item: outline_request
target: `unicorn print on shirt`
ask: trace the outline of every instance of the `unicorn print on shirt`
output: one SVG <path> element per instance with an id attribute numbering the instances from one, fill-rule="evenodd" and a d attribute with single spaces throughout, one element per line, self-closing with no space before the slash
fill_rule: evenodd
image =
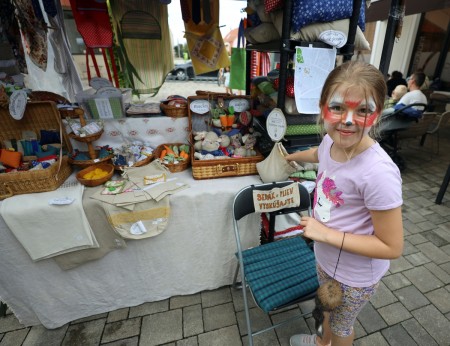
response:
<path id="1" fill-rule="evenodd" d="M 343 191 L 338 191 L 334 181 L 334 177 L 326 177 L 326 170 L 319 174 L 315 191 L 314 202 L 314 215 L 319 217 L 320 221 L 325 223 L 329 221 L 330 219 L 331 210 L 332 206 L 339 207 L 344 204 L 344 200 L 341 197 Z"/>

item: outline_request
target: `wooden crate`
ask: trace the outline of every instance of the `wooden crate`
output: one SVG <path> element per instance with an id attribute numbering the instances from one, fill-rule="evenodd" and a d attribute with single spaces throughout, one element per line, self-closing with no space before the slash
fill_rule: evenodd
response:
<path id="1" fill-rule="evenodd" d="M 199 160 L 194 158 L 195 151 L 193 147 L 190 153 L 191 157 L 192 174 L 194 179 L 207 179 L 251 175 L 258 174 L 256 164 L 264 159 L 263 155 L 255 148 L 257 155 L 249 157 L 205 160 Z M 209 95 L 195 96 L 188 97 L 188 114 L 189 120 L 190 142 L 194 144 L 194 132 L 203 131 L 209 131 L 211 128 L 211 114 L 209 110 L 212 107 L 216 107 L 218 103 L 223 103 L 225 108 L 228 108 L 230 102 L 234 105 L 247 102 L 250 110 L 252 106 L 252 101 L 250 96 L 241 96 L 214 94 Z"/>

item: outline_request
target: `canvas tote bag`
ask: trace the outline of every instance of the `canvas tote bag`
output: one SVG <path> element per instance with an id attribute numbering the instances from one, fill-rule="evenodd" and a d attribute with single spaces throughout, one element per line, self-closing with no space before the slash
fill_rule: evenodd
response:
<path id="1" fill-rule="evenodd" d="M 238 34 L 238 39 L 237 48 L 233 47 L 231 57 L 230 78 L 229 89 L 246 90 L 246 53 L 244 41 L 244 21 L 242 18 L 239 25 Z"/>

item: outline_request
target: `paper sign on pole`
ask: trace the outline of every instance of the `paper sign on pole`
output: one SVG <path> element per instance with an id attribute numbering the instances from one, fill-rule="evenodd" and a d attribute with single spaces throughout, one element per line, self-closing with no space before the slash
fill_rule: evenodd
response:
<path id="1" fill-rule="evenodd" d="M 319 100 L 323 85 L 328 75 L 335 65 L 336 57 L 336 48 L 315 48 L 311 46 L 309 47 L 296 47 L 295 62 L 295 74 L 294 91 L 297 110 L 301 113 L 306 114 L 319 114 Z"/>

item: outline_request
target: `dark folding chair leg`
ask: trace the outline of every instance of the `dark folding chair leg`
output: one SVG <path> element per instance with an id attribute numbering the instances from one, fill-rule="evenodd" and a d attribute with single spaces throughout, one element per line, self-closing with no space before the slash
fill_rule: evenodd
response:
<path id="1" fill-rule="evenodd" d="M 450 165 L 449 165 L 445 176 L 442 183 L 439 191 L 436 198 L 435 203 L 437 204 L 441 204 L 444 195 L 450 182 Z"/>
<path id="2" fill-rule="evenodd" d="M 1 302 L 0 303 L 0 317 L 4 317 L 6 314 L 7 309 L 7 305 L 5 303 Z"/>

